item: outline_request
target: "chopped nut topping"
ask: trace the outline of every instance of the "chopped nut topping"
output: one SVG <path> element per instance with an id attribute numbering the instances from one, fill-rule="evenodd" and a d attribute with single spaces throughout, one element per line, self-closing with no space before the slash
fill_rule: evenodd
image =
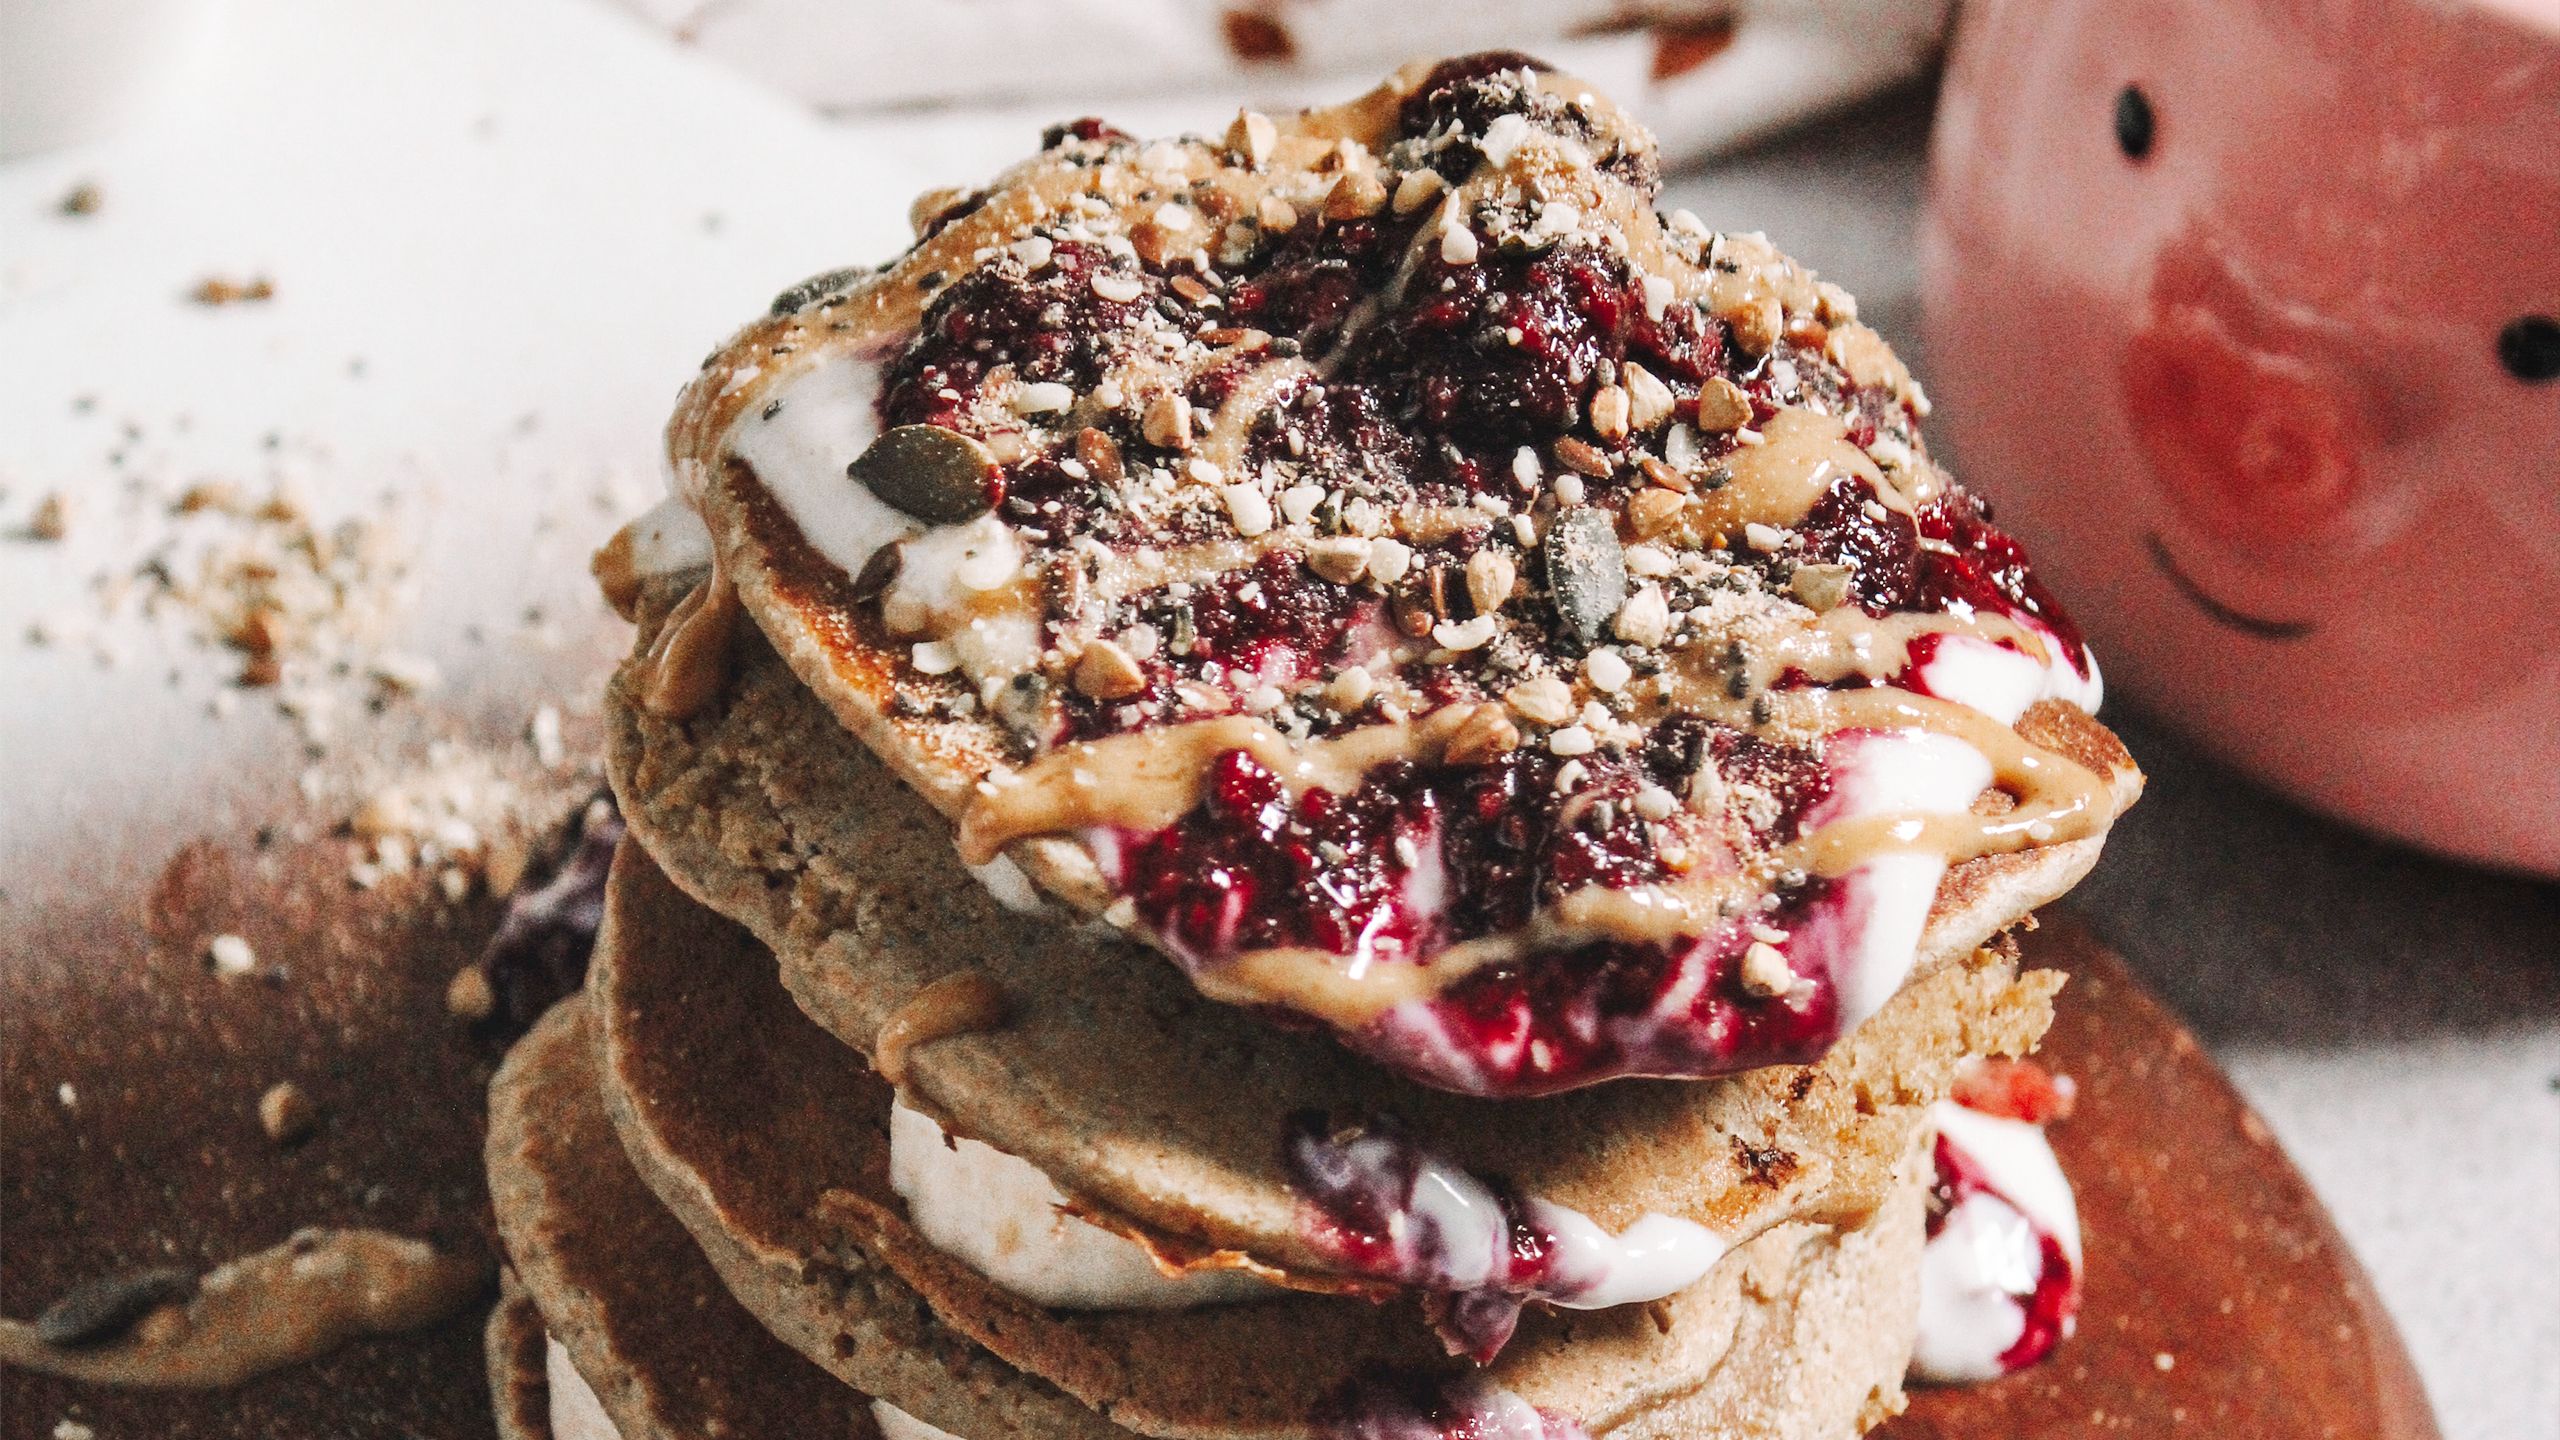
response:
<path id="1" fill-rule="evenodd" d="M 1638 589 L 1630 598 L 1615 620 L 1613 629 L 1618 638 L 1627 643 L 1648 648 L 1660 646 L 1669 635 L 1670 610 L 1661 587 L 1649 584 Z"/>
<path id="2" fill-rule="evenodd" d="M 1748 424 L 1753 413 L 1749 395 L 1729 379 L 1714 377 L 1702 389 L 1699 397 L 1697 424 L 1700 429 L 1710 434 L 1727 433 Z"/>
<path id="3" fill-rule="evenodd" d="M 1408 172 L 1401 177 L 1393 193 L 1393 208 L 1397 214 L 1410 214 L 1428 204 L 1446 188 L 1445 182 L 1437 172 L 1429 169 L 1417 169 Z"/>
<path id="4" fill-rule="evenodd" d="M 1475 552 L 1466 565 L 1467 591 L 1476 611 L 1482 615 L 1499 609 L 1509 598 L 1517 578 L 1515 565 L 1508 556 L 1497 550 L 1488 548 Z"/>
<path id="5" fill-rule="evenodd" d="M 208 941 L 207 958 L 215 974 L 224 980 L 235 980 L 253 974 L 257 967 L 256 953 L 245 939 L 235 934 L 220 934 Z"/>
<path id="6" fill-rule="evenodd" d="M 1639 469 L 1650 484 L 1683 493 L 1692 492 L 1695 483 L 1684 473 L 1674 468 L 1661 459 L 1649 456 L 1639 460 Z"/>
<path id="7" fill-rule="evenodd" d="M 1632 677 L 1632 670 L 1625 658 L 1616 650 L 1604 647 L 1593 651 L 1584 661 L 1585 674 L 1595 688 L 1605 693 L 1614 693 L 1623 688 Z"/>
<path id="8" fill-rule="evenodd" d="M 1118 644 L 1110 640 L 1096 640 L 1086 646 L 1073 673 L 1073 685 L 1079 693 L 1097 700 L 1121 700 L 1140 694 L 1145 688 L 1145 676 L 1137 660 Z"/>
<path id="9" fill-rule="evenodd" d="M 1162 448 L 1179 450 L 1188 449 L 1192 442 L 1192 408 L 1187 398 L 1180 393 L 1171 391 L 1158 395 L 1148 406 L 1142 420 L 1142 432 L 1149 443 Z"/>
<path id="10" fill-rule="evenodd" d="M 1572 718 L 1574 710 L 1571 688 L 1561 680 L 1547 675 L 1516 684 L 1504 696 L 1514 712 L 1539 724 L 1558 725 Z"/>
<path id="11" fill-rule="evenodd" d="M 1230 151 L 1248 166 L 1257 169 L 1268 161 L 1276 144 L 1278 128 L 1268 115 L 1248 109 L 1238 112 L 1227 133 L 1226 144 Z"/>
<path id="12" fill-rule="evenodd" d="M 1412 558 L 1411 548 L 1391 537 L 1381 535 L 1369 543 L 1368 572 L 1384 584 L 1393 584 L 1403 579 L 1408 572 Z"/>
<path id="13" fill-rule="evenodd" d="M 1224 502 L 1232 523 L 1239 534 L 1247 538 L 1258 537 L 1273 528 L 1274 516 L 1270 500 L 1261 490 L 1250 484 L 1240 483 L 1224 486 Z"/>
<path id="14" fill-rule="evenodd" d="M 1481 615 L 1464 622 L 1443 621 L 1432 627 L 1431 636 L 1443 649 L 1460 652 L 1477 649 L 1490 642 L 1499 624 L 1493 615 Z"/>
<path id="15" fill-rule="evenodd" d="M 1517 748 L 1520 738 L 1519 731 L 1498 705 L 1478 705 L 1467 715 L 1449 741 L 1445 756 L 1450 765 L 1469 766 L 1486 763 Z"/>
<path id="16" fill-rule="evenodd" d="M 1103 484 L 1117 486 L 1125 476 L 1120 447 L 1111 436 L 1100 429 L 1088 427 L 1079 432 L 1076 442 L 1076 455 L 1095 480 Z"/>
<path id="17" fill-rule="evenodd" d="M 1479 242 L 1471 229 L 1462 224 L 1453 224 L 1444 229 L 1440 249 L 1441 258 L 1445 263 L 1455 266 L 1474 264 L 1479 255 Z"/>
<path id="18" fill-rule="evenodd" d="M 1358 582 L 1370 567 L 1373 543 L 1354 536 L 1322 538 L 1310 544 L 1304 557 L 1307 567 L 1321 577 L 1336 584 L 1349 585 Z"/>
<path id="19" fill-rule="evenodd" d="M 1637 492 L 1628 499 L 1626 509 L 1628 524 L 1637 536 L 1648 538 L 1661 535 L 1672 526 L 1689 502 L 1688 497 L 1679 491 L 1656 488 L 1649 488 Z"/>
<path id="20" fill-rule="evenodd" d="M 1775 297 L 1764 296 L 1746 303 L 1726 318 L 1733 330 L 1737 343 L 1750 355 L 1765 355 L 1772 349 L 1783 333 L 1784 317 L 1779 301 Z"/>
<path id="21" fill-rule="evenodd" d="M 1803 604 L 1817 612 L 1826 613 L 1846 603 L 1854 572 L 1850 566 L 1839 564 L 1809 564 L 1798 566 L 1788 581 L 1790 592 Z"/>
<path id="22" fill-rule="evenodd" d="M 1375 174 L 1364 170 L 1345 174 L 1327 195 L 1323 208 L 1326 218 L 1340 221 L 1362 219 L 1374 215 L 1386 207 L 1389 197 L 1384 185 Z"/>
<path id="23" fill-rule="evenodd" d="M 1594 432 L 1603 440 L 1613 445 L 1625 439 L 1629 432 L 1632 404 L 1628 390 L 1620 385 L 1610 384 L 1599 387 L 1594 393 L 1589 405 L 1589 418 Z"/>
<path id="24" fill-rule="evenodd" d="M 1572 437 L 1566 437 L 1555 442 L 1553 449 L 1557 460 L 1571 470 L 1593 478 L 1606 479 L 1613 473 L 1614 468 L 1605 454 L 1588 443 Z"/>
<path id="25" fill-rule="evenodd" d="M 1755 940 L 1745 951 L 1738 978 L 1746 993 L 1763 999 L 1786 995 L 1795 985 L 1797 977 L 1782 951 L 1765 941 Z"/>
<path id="26" fill-rule="evenodd" d="M 445 996 L 446 1010 L 455 1018 L 474 1023 L 489 1017 L 495 1010 L 495 994 L 487 974 L 478 964 L 458 968 L 449 983 Z"/>
<path id="27" fill-rule="evenodd" d="M 1621 367 L 1621 381 L 1630 400 L 1629 423 L 1636 432 L 1650 432 L 1668 419 L 1676 406 L 1676 398 L 1667 386 L 1642 365 L 1630 361 Z"/>

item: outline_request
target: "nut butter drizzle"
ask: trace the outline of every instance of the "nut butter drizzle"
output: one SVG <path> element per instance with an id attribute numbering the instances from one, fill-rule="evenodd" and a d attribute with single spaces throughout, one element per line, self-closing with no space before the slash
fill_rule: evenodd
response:
<path id="1" fill-rule="evenodd" d="M 1873 815 L 1834 823 L 1752 857 L 1742 868 L 1618 892 L 1595 886 L 1560 897 L 1519 934 L 1465 941 L 1418 963 L 1343 968 L 1338 954 L 1290 949 L 1251 950 L 1193 975 L 1210 995 L 1244 1002 L 1276 1001 L 1352 1026 L 1530 950 L 1602 938 L 1661 941 L 1702 936 L 1782 871 L 1837 876 L 1887 853 L 1929 853 L 1949 863 L 2094 835 L 2113 818 L 2108 780 L 1977 710 L 1889 686 L 1924 635 L 1966 635 L 2058 665 L 2050 637 L 2008 616 L 1984 612 L 1867 614 L 1849 605 L 1754 640 L 1745 663 L 1759 706 L 1729 698 L 1730 673 L 1701 645 L 1677 653 L 1659 688 L 1659 707 L 1801 741 L 1858 730 L 1922 731 L 1958 738 L 1981 753 L 2014 805 L 1997 813 Z M 1150 148 L 1167 160 L 1062 166 L 1036 157 L 996 180 L 984 205 L 924 240 L 899 263 L 807 319 L 780 317 L 747 336 L 794 374 L 830 355 L 872 355 L 918 326 L 929 294 L 915 275 L 962 272 L 1048 219 L 1101 207 L 1134 222 L 1166 181 L 1212 181 L 1244 212 L 1279 194 L 1283 177 L 1324 179 L 1376 165 L 1367 150 L 1341 142 L 1377 140 L 1397 99 L 1393 86 L 1348 108 L 1297 117 L 1257 169 L 1226 166 L 1205 142 Z M 1232 713 L 1070 744 L 1012 768 L 998 762 L 959 816 L 963 858 L 984 864 L 1015 840 L 1113 826 L 1146 831 L 1172 825 L 1198 804 L 1206 766 L 1220 754 L 1242 749 L 1279 774 L 1293 794 L 1315 785 L 1342 792 L 1389 760 L 1437 761 L 1476 706 L 1463 703 L 1321 739 L 1293 742 L 1264 721 Z M 1410 280 L 1422 256 L 1504 187 L 1526 184 L 1550 200 L 1570 200 L 1614 228 L 1636 273 L 1668 282 L 1675 301 L 1703 305 L 1752 352 L 1767 352 L 1791 313 L 1821 313 L 1824 354 L 1854 380 L 1925 414 L 1919 387 L 1842 295 L 1786 261 L 1756 236 L 1690 236 L 1737 264 L 1703 264 L 1683 253 L 1631 186 L 1603 178 L 1579 141 L 1533 129 L 1510 154 L 1488 161 L 1433 200 L 1386 292 L 1357 307 L 1334 354 Z M 1724 548 L 1747 525 L 1797 526 L 1837 479 L 1857 479 L 1885 509 L 1909 519 L 1944 490 L 1945 476 L 1922 456 L 1885 464 L 1847 439 L 1843 421 L 1818 409 L 1788 405 L 1721 461 L 1730 479 L 1686 498 L 1653 540 L 1685 549 Z M 1120 362 L 1109 379 L 1128 404 L 1182 391 L 1198 368 L 1245 357 L 1250 362 L 1191 450 L 1228 479 L 1241 477 L 1254 424 L 1318 367 L 1248 336 L 1186 364 L 1149 356 Z M 1106 601 L 1176 577 L 1198 582 L 1295 542 L 1283 526 L 1266 535 L 1105 557 L 1057 646 L 1069 658 L 1093 638 Z M 673 454 L 725 455 L 728 432 L 764 393 L 754 368 L 694 387 L 669 430 Z M 697 610 L 733 615 L 736 595 L 716 575 Z M 1819 687 L 1863 680 L 1870 689 L 1768 689 L 1790 670 Z M 1062 422 L 1067 432 L 1101 415 L 1088 393 Z M 1410 507 L 1396 518 L 1408 535 L 1425 517 Z M 670 705 L 696 689 L 665 682 Z"/>
<path id="2" fill-rule="evenodd" d="M 204 1276 L 191 1297 L 146 1310 L 118 1332 L 81 1343 L 48 1344 L 34 1324 L 0 1319 L 0 1362 L 83 1382 L 136 1388 L 193 1389 L 225 1387 L 319 1357 L 353 1340 L 426 1328 L 455 1315 L 486 1293 L 492 1274 L 489 1262 L 377 1230 L 312 1228 L 298 1232 L 281 1246 L 226 1263 Z"/>
<path id="3" fill-rule="evenodd" d="M 934 980 L 898 1008 L 880 1028 L 871 1054 L 874 1068 L 891 1086 L 903 1089 L 908 1079 L 910 1058 L 915 1050 L 936 1041 L 1000 1028 L 1010 1020 L 1011 1005 L 1004 991 L 982 972 L 967 969 Z"/>
<path id="4" fill-rule="evenodd" d="M 641 702 L 647 712 L 662 719 L 687 720 L 707 709 L 726 686 L 733 643 L 743 607 L 724 563 L 715 560 L 711 570 L 671 611 L 643 657 L 641 669 Z"/>

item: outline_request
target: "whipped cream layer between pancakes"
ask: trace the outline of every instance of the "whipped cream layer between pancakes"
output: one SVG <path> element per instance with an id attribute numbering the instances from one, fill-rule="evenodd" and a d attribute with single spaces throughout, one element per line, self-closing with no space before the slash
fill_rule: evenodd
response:
<path id="1" fill-rule="evenodd" d="M 1534 1094 L 1628 1074 L 1705 1075 L 1817 1054 L 1908 978 L 1940 882 L 1955 862 L 2096 840 L 2135 785 L 2023 738 L 2017 722 L 2038 705 L 2096 706 L 2098 669 L 2009 542 L 1920 448 L 1925 396 L 1849 301 L 1757 238 L 1651 212 L 1650 140 L 1612 106 L 1525 62 L 1479 56 L 1407 72 L 1353 105 L 1151 146 L 1084 123 L 983 191 L 919 208 L 919 245 L 888 268 L 795 290 L 708 367 L 669 431 L 680 502 L 714 517 L 720 561 L 666 652 L 670 670 L 746 603 L 843 719 L 951 816 L 973 865 L 1014 858 L 1038 885 L 1153 942 L 1216 999 L 1309 1015 L 1382 1064 L 1470 1094 Z M 1572 354 L 1507 400 L 1397 326 L 1497 271 L 1483 313 L 1513 303 L 1522 354 L 1600 321 L 1668 336 L 1648 357 Z M 1536 788 L 1533 882 L 1465 847 L 1467 770 Z M 1320 283 L 1346 235 L 1373 249 L 1341 315 L 1263 330 L 1238 320 L 1300 260 Z M 1526 408 L 1546 381 L 1565 387 L 1562 412 L 1531 425 L 1325 410 L 1337 390 Z M 633 536 L 609 560 L 624 582 L 702 553 Z M 1390 818 L 1335 846 L 1309 817 L 1382 802 Z M 1272 859 L 1239 826 L 1306 834 L 1266 884 L 1235 878 Z M 1044 354 L 1091 341 L 1094 375 L 1033 380 Z M 1574 1054 L 1572 1006 L 1606 1002 L 1606 1034 Z M 1643 995 L 1602 994 L 1632 954 L 1648 967 Z M 1015 902 L 1031 892 L 1001 869 L 982 877 Z"/>

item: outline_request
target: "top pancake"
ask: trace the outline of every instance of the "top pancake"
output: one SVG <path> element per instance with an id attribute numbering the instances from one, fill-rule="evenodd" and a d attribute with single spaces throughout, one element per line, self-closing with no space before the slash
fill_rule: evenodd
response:
<path id="1" fill-rule="evenodd" d="M 608 770 L 635 837 L 659 864 L 638 877 L 619 875 L 609 900 L 619 933 L 696 934 L 702 922 L 656 871 L 769 946 L 801 1007 L 856 1050 L 877 1054 L 882 1029 L 933 982 L 968 971 L 988 977 L 1013 1003 L 1006 1025 L 916 1048 L 903 1068 L 909 1098 L 953 1130 L 1027 1159 L 1089 1208 L 1205 1251 L 1234 1250 L 1287 1270 L 1321 1274 L 1338 1262 L 1306 1239 L 1280 1150 L 1291 1116 L 1312 1109 L 1345 1119 L 1389 1111 L 1453 1161 L 1622 1228 L 1647 1212 L 1679 1216 L 1736 1239 L 1790 1216 L 1857 1217 L 1873 1205 L 1927 1103 L 1943 1095 L 1962 1056 L 2027 1051 L 2048 1022 L 2055 976 L 2017 974 L 2005 955 L 1968 952 L 1913 986 L 1820 1063 L 1695 1083 L 1630 1082 L 1534 1101 L 1490 1102 L 1390 1078 L 1313 1032 L 1283 1029 L 1203 999 L 1176 974 L 1105 930 L 1005 910 L 957 864 L 930 809 L 840 729 L 755 634 L 741 635 L 729 688 L 692 721 L 658 720 L 632 703 L 628 670 L 608 692 Z M 645 649 L 668 591 L 642 603 Z"/>
<path id="2" fill-rule="evenodd" d="M 1926 399 L 1845 296 L 1758 241 L 1655 215 L 1651 139 L 1613 106 L 1515 56 L 1410 68 L 1352 104 L 1152 146 L 1086 122 L 980 191 L 920 201 L 918 244 L 884 269 L 803 286 L 711 360 L 669 427 L 681 492 L 710 524 L 718 579 L 697 608 L 706 626 L 739 599 L 833 715 L 951 820 L 973 860 L 1007 853 L 1047 890 L 1164 948 L 1216 999 L 1311 1015 L 1381 1062 L 1452 1088 L 1518 1096 L 1629 1074 L 1704 1075 L 1814 1054 L 1905 978 L 1910 936 L 1863 944 L 1894 905 L 1853 893 L 1874 856 L 1987 857 L 2006 883 L 1955 886 L 1977 912 L 1932 953 L 1961 952 L 2075 880 L 2138 779 L 2112 739 L 2069 706 L 2095 699 L 2095 667 L 2009 542 L 1927 457 L 1917 427 Z M 1923 731 L 1978 754 L 1990 795 L 1873 796 L 1826 737 Z M 674 641 L 647 698 L 669 714 L 702 690 L 664 672 L 698 647 Z M 1781 1001 L 1736 981 L 1752 945 L 1774 946 Z M 1619 1003 L 1599 1037 L 1562 1012 Z M 1879 823 L 1909 810 L 1938 817 L 1918 830 Z M 1518 1011 L 1530 1040 L 1498 1039 Z"/>

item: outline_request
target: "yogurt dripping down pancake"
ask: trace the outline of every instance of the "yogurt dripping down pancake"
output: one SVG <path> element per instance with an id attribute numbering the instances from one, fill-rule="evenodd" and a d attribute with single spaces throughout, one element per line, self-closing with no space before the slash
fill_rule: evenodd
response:
<path id="1" fill-rule="evenodd" d="M 608 771 L 644 855 L 626 847 L 608 895 L 607 935 L 683 953 L 719 954 L 723 928 L 693 901 L 752 930 L 801 1007 L 840 1042 L 835 1068 L 854 1069 L 919 997 L 961 975 L 984 978 L 1010 1002 L 1003 1024 L 914 1048 L 898 1065 L 904 1097 L 947 1128 L 1029 1161 L 1084 1207 L 1148 1233 L 1173 1258 L 1213 1264 L 1241 1258 L 1315 1284 L 1344 1270 L 1343 1256 L 1311 1234 L 1282 1149 L 1297 1116 L 1312 1111 L 1342 1121 L 1387 1113 L 1467 1173 L 1499 1177 L 1623 1234 L 1652 1214 L 1689 1222 L 1733 1244 L 1787 1218 L 1858 1219 L 1878 1204 L 1927 1104 L 1944 1097 L 1966 1055 L 2026 1053 L 2046 1026 L 2057 976 L 2018 972 L 2004 953 L 1972 953 L 1932 969 L 1813 1067 L 1774 1067 L 1706 1082 L 1618 1084 L 1529 1101 L 1480 1100 L 1385 1076 L 1315 1032 L 1279 1027 L 1202 997 L 1176 973 L 1110 930 L 1007 909 L 966 877 L 932 811 L 837 725 L 755 634 L 740 636 L 727 692 L 687 722 L 651 717 L 636 701 L 645 666 L 627 666 L 607 692 Z M 675 585 L 658 584 L 638 599 L 641 653 L 655 647 Z M 625 940 L 599 946 L 608 967 Z"/>
<path id="2" fill-rule="evenodd" d="M 1496 1396 L 1561 1421 L 1561 1435 L 1834 1437 L 1895 1407 L 1914 1328 L 1924 1168 L 1901 1165 L 1866 1223 L 1845 1231 L 1804 1223 L 1781 1224 L 1738 1247 L 1702 1280 L 1659 1306 L 1531 1315 L 1500 1359 L 1482 1371 L 1446 1357 L 1407 1305 L 1272 1290 L 1267 1298 L 1180 1313 L 1067 1313 L 1029 1304 L 921 1239 L 887 1181 L 889 1090 L 851 1052 L 797 1013 L 750 936 L 656 884 L 644 859 L 627 849 L 589 983 L 603 1101 L 638 1172 L 702 1245 L 737 1298 L 783 1338 L 848 1382 L 961 1435 L 1088 1436 L 1129 1431 L 1168 1437 L 1290 1437 L 1374 1433 L 1355 1428 L 1359 1413 L 1389 1413 L 1400 1392 Z M 974 1382 L 1006 1393 L 1010 1424 L 999 1432 L 957 1419 L 945 1391 L 966 1368 L 947 1352 L 950 1335 L 973 1341 L 991 1369 Z"/>
<path id="3" fill-rule="evenodd" d="M 680 501 L 708 522 L 715 570 L 658 657 L 649 703 L 680 714 L 708 692 L 699 658 L 743 605 L 839 721 L 946 815 L 973 864 L 1008 857 L 1045 891 L 1146 939 L 1216 1000 L 1313 1019 L 1379 1063 L 1436 1086 L 1485 1095 L 1545 1094 L 1623 1075 L 1700 1077 L 1814 1058 L 1897 991 L 1919 961 L 1963 952 L 2077 879 L 2140 777 L 2096 723 L 2097 667 L 2016 546 L 1925 453 L 1922 392 L 1844 294 L 1752 237 L 1657 213 L 1652 141 L 1616 107 L 1523 57 L 1490 54 L 1410 68 L 1351 104 L 1152 145 L 1086 120 L 983 189 L 919 201 L 917 244 L 882 270 L 819 276 L 711 358 L 669 426 Z M 610 587 L 674 557 L 635 534 L 602 557 Z M 1949 888 L 1981 902 L 1946 924 Z"/>

